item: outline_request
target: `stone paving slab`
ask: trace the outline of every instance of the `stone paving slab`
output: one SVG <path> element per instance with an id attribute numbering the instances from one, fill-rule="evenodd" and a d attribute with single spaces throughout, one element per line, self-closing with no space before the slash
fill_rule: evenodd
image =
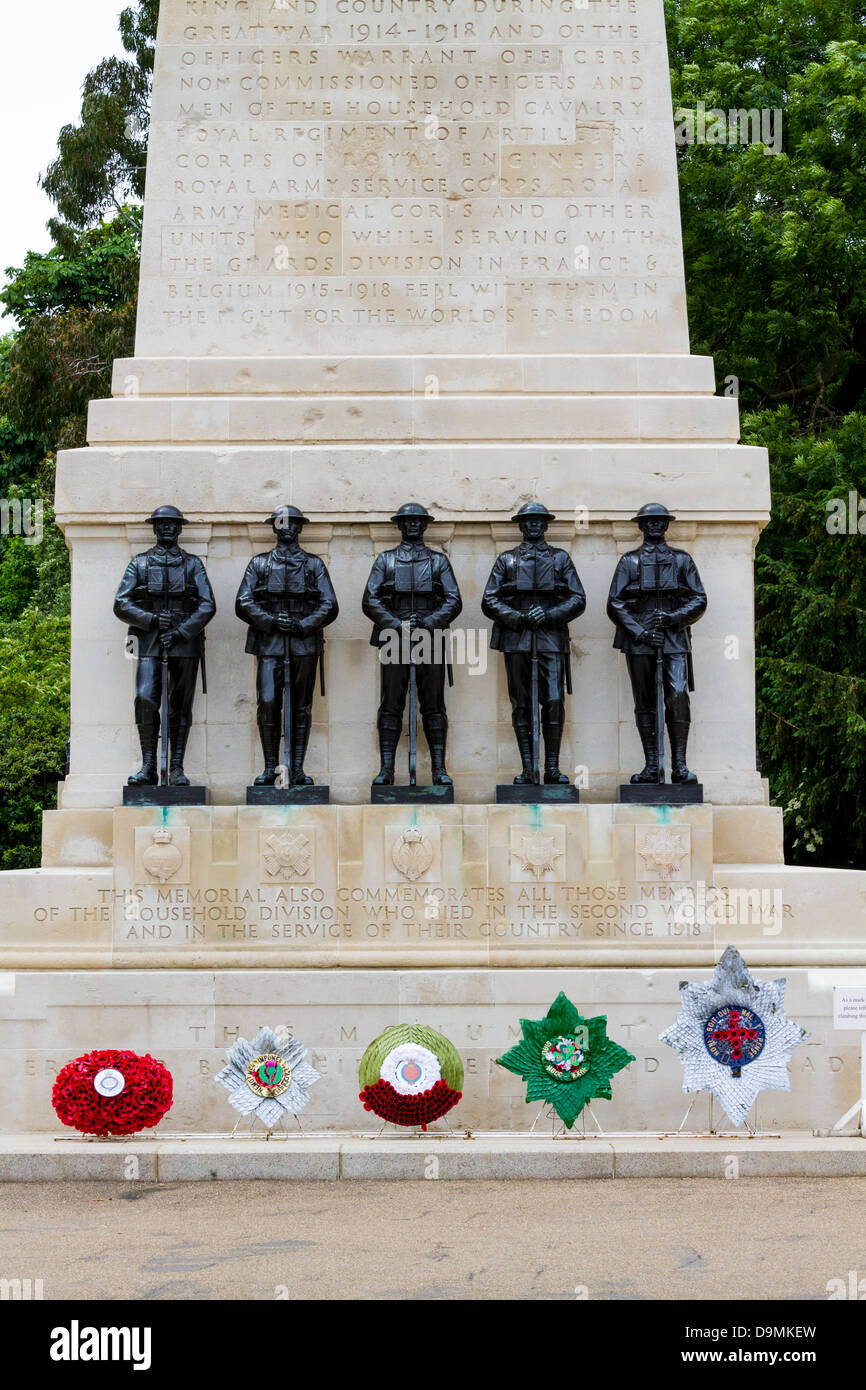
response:
<path id="1" fill-rule="evenodd" d="M 858 1137 L 820 1138 L 800 1132 L 753 1138 L 743 1135 L 593 1137 L 429 1132 L 415 1136 L 309 1134 L 270 1139 L 199 1136 L 96 1141 L 43 1134 L 0 1136 L 0 1181 L 103 1181 L 176 1182 L 254 1179 L 310 1180 L 539 1179 L 718 1177 L 846 1177 L 866 1175 L 866 1140 Z"/>

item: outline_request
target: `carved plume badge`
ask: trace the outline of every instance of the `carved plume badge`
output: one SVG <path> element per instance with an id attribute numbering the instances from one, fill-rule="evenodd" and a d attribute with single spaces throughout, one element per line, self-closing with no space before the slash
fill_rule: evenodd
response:
<path id="1" fill-rule="evenodd" d="M 411 882 L 419 880 L 429 869 L 433 861 L 434 855 L 433 847 L 424 836 L 420 827 L 411 826 L 404 830 L 399 839 L 395 841 L 391 855 L 393 864 L 398 871 Z"/>

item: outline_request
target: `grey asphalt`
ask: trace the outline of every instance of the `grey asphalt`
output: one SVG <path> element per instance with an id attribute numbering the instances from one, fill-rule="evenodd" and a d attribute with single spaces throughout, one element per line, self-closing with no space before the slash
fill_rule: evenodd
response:
<path id="1" fill-rule="evenodd" d="M 584 1181 L 223 1182 L 155 1185 L 140 1183 L 8 1183 L 0 1186 L 0 1279 L 43 1279 L 44 1299 L 103 1300 L 123 1299 L 517 1299 L 826 1299 L 828 1280 L 866 1279 L 866 1178 L 842 1179 L 712 1179 Z"/>

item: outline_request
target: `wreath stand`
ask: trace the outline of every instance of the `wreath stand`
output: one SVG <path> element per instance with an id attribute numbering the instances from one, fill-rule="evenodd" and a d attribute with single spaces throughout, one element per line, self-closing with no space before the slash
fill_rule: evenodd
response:
<path id="1" fill-rule="evenodd" d="M 580 1123 L 580 1128 L 576 1134 L 573 1127 L 570 1131 L 558 1115 L 554 1107 L 548 1102 L 543 1102 L 541 1107 L 529 1131 L 530 1135 L 534 1133 L 545 1112 L 549 1110 L 551 1121 L 551 1138 L 581 1139 L 601 1137 L 607 1138 L 614 1137 L 604 1130 L 590 1104 L 586 1102 L 574 1124 Z M 596 1136 L 591 1133 L 587 1134 L 586 1125 L 587 1111 L 590 1114 L 598 1132 Z M 557 1120 L 559 1120 L 559 1129 L 557 1129 Z M 539 1137 L 545 1137 L 541 1132 Z"/>
<path id="2" fill-rule="evenodd" d="M 435 1124 L 442 1120 L 447 1125 L 447 1133 L 441 1130 L 437 1131 L 417 1125 L 409 1126 L 396 1124 L 391 1121 L 384 1121 L 380 1129 L 374 1133 L 368 1131 L 360 1132 L 357 1137 L 369 1140 L 376 1140 L 382 1137 L 389 1126 L 394 1132 L 389 1138 L 398 1137 L 418 1139 L 425 1139 L 470 1138 L 471 1134 L 468 1130 L 461 1132 L 455 1131 L 448 1120 L 447 1113 L 430 1122 Z"/>
<path id="3" fill-rule="evenodd" d="M 760 1130 L 758 1102 L 757 1096 L 750 1113 L 754 1122 L 750 1125 L 748 1115 L 744 1121 L 746 1133 L 716 1129 L 714 1117 L 714 1104 L 715 1098 L 712 1092 L 707 1092 L 708 1106 L 708 1124 L 705 1130 L 685 1130 L 685 1125 L 693 1109 L 703 1092 L 696 1092 L 689 1104 L 682 1122 L 676 1132 L 667 1133 L 661 1137 L 675 1137 L 679 1135 L 684 1137 L 737 1139 L 770 1138 L 781 1138 L 781 1133 Z"/>
<path id="4" fill-rule="evenodd" d="M 564 1123 L 557 1129 L 557 1112 L 547 1101 L 543 1103 L 529 1131 L 533 1135 L 546 1110 L 550 1112 L 552 1124 L 550 1137 L 578 1140 L 601 1138 L 612 1140 L 617 1139 L 711 1138 L 724 1140 L 766 1138 L 781 1138 L 781 1133 L 760 1130 L 757 1098 L 751 1112 L 753 1123 L 747 1118 L 744 1123 L 746 1132 L 720 1130 L 715 1127 L 714 1116 L 714 1095 L 708 1092 L 708 1124 L 705 1130 L 685 1130 L 685 1124 L 703 1092 L 696 1092 L 691 1100 L 679 1128 L 675 1131 L 608 1131 L 603 1128 L 589 1103 L 585 1105 L 576 1122 L 581 1128 L 568 1130 Z M 587 1131 L 586 1121 L 588 1111 L 597 1129 L 597 1135 Z M 855 1107 L 838 1123 L 843 1124 L 856 1111 Z M 538 1137 L 547 1137 L 540 1132 Z"/>
<path id="5" fill-rule="evenodd" d="M 275 1126 L 266 1129 L 264 1134 L 255 1130 L 256 1123 L 263 1124 L 253 1111 L 249 1116 L 240 1116 L 237 1121 L 229 1138 L 250 1139 L 262 1139 L 266 1142 L 278 1134 L 285 1140 L 294 1137 L 290 1132 L 287 1126 L 288 1113 L 284 1112 Z M 295 1120 L 302 1136 L 307 1136 L 297 1112 L 290 1112 Z M 247 1133 L 237 1133 L 244 1120 L 249 1120 L 249 1129 Z"/>

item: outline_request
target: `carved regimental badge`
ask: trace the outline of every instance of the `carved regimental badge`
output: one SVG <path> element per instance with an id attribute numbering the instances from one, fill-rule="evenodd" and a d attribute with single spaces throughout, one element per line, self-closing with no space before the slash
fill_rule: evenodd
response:
<path id="1" fill-rule="evenodd" d="M 531 832 L 519 826 L 511 828 L 512 881 L 540 881 L 544 880 L 562 882 L 565 876 L 565 826 L 550 826 Z"/>
<path id="2" fill-rule="evenodd" d="M 141 884 L 190 883 L 190 832 L 188 827 L 172 827 L 162 826 L 154 831 L 148 827 L 135 827 L 135 882 Z"/>
<path id="3" fill-rule="evenodd" d="M 419 826 L 410 826 L 403 831 L 399 838 L 394 841 L 391 852 L 392 861 L 398 872 L 411 882 L 416 882 L 424 876 L 432 865 L 434 856 L 433 847 Z"/>
<path id="4" fill-rule="evenodd" d="M 691 832 L 688 826 L 674 828 L 637 826 L 635 830 L 636 876 L 638 882 L 654 881 L 661 882 L 688 879 L 690 874 L 691 852 Z"/>
<path id="5" fill-rule="evenodd" d="M 300 830 L 290 831 L 266 831 L 261 831 L 261 877 L 263 881 L 296 881 L 310 877 L 313 865 L 313 848 L 311 837 Z"/>

